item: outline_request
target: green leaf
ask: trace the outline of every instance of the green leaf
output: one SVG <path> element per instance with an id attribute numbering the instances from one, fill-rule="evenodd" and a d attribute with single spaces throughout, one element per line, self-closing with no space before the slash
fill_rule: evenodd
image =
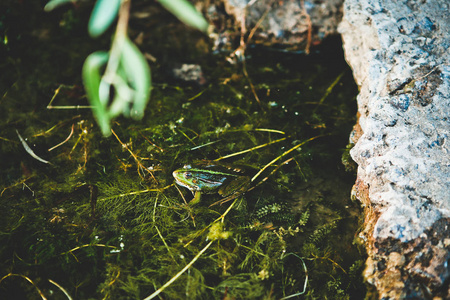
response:
<path id="1" fill-rule="evenodd" d="M 106 51 L 99 51 L 91 54 L 87 57 L 84 63 L 82 73 L 83 81 L 87 96 L 90 103 L 93 107 L 93 112 L 96 119 L 101 129 L 104 136 L 108 136 L 111 134 L 110 129 L 110 117 L 108 113 L 105 105 L 103 105 L 99 95 L 99 91 L 101 79 L 101 75 L 100 71 L 103 66 L 107 63 L 109 55 Z"/>
<path id="2" fill-rule="evenodd" d="M 127 79 L 134 91 L 132 102 L 133 104 L 130 114 L 133 119 L 141 119 L 144 114 L 145 107 L 149 99 L 150 95 L 151 80 L 150 69 L 144 56 L 134 44 L 127 38 L 126 38 L 122 47 L 121 66 L 122 67 Z"/>
<path id="3" fill-rule="evenodd" d="M 65 4 L 68 3 L 76 2 L 76 0 L 51 0 L 45 5 L 44 10 L 44 11 L 49 12 L 60 6 Z"/>
<path id="4" fill-rule="evenodd" d="M 92 12 L 89 22 L 88 26 L 88 30 L 89 34 L 93 37 L 97 37 L 104 33 L 116 18 L 120 8 L 121 0 L 97 0 Z"/>
<path id="5" fill-rule="evenodd" d="M 112 118 L 122 114 L 126 117 L 130 117 L 130 112 L 131 106 L 132 100 L 133 102 L 134 91 L 128 84 L 128 79 L 126 74 L 121 65 L 120 64 L 115 76 L 114 84 L 115 92 L 115 96 L 109 108 L 109 113 Z"/>
<path id="6" fill-rule="evenodd" d="M 199 13 L 191 3 L 186 0 L 159 0 L 160 4 L 173 14 L 179 19 L 186 24 L 195 28 L 201 31 L 206 32 L 208 27 L 208 22 L 204 18 L 201 13 Z"/>

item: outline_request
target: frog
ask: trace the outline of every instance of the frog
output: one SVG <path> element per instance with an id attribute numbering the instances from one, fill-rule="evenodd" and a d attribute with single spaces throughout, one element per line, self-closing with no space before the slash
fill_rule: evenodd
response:
<path id="1" fill-rule="evenodd" d="M 194 197 L 190 202 L 189 205 L 197 204 L 200 200 L 202 194 L 213 194 L 218 193 L 221 197 L 226 197 L 245 191 L 248 187 L 251 181 L 249 176 L 245 176 L 242 169 L 226 165 L 211 163 L 204 163 L 198 166 L 186 165 L 179 169 L 173 171 L 173 176 L 177 184 L 188 189 L 193 193 Z"/>

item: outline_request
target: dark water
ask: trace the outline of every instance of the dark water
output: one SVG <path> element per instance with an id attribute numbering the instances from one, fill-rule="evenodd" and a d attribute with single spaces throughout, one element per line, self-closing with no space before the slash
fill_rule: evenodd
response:
<path id="1" fill-rule="evenodd" d="M 170 18 L 162 23 L 135 19 L 130 22 L 130 36 L 149 31 L 140 47 L 158 59 L 150 64 L 154 82 L 151 99 L 142 123 L 118 117 L 112 127 L 117 136 L 102 137 L 89 109 L 71 108 L 67 106 L 87 105 L 80 77 L 82 63 L 90 52 L 109 48 L 109 37 L 93 41 L 84 33 L 89 7 L 69 8 L 47 15 L 40 12 L 38 4 L 2 3 L 1 32 L 4 40 L 1 50 L 1 100 L 0 145 L 2 153 L 0 164 L 1 195 L 0 200 L 0 299 L 39 299 L 39 292 L 51 299 L 66 299 L 62 287 L 73 299 L 144 299 L 174 276 L 206 246 L 214 233 L 223 236 L 208 248 L 193 265 L 161 294 L 165 299 L 222 299 L 227 296 L 239 299 L 275 299 L 301 292 L 307 277 L 307 286 L 302 298 L 361 299 L 365 292 L 361 276 L 363 257 L 353 243 L 359 224 L 359 207 L 349 199 L 354 173 L 346 170 L 341 161 L 355 117 L 357 89 L 343 57 L 339 39 L 329 39 L 309 55 L 289 53 L 262 47 L 249 47 L 246 53 L 246 77 L 243 63 L 230 64 L 226 60 L 226 53 L 212 54 L 206 37 L 186 29 Z M 251 148 L 254 150 L 222 160 L 228 164 L 244 166 L 251 177 L 274 160 L 255 181 L 255 188 L 238 198 L 220 205 L 209 206 L 222 198 L 217 194 L 205 195 L 200 204 L 190 207 L 183 202 L 193 197 L 188 190 L 173 186 L 172 170 L 199 160 L 213 160 Z M 204 82 L 187 82 L 174 78 L 171 69 L 182 63 L 199 64 L 203 70 Z M 29 155 L 19 140 L 16 129 L 34 152 L 52 164 L 42 163 Z M 276 210 L 280 203 L 281 211 L 254 217 L 264 210 Z M 62 109 L 46 109 L 54 95 L 53 106 L 66 106 Z M 68 141 L 53 150 L 49 150 L 69 137 Z M 20 16 L 23 21 L 19 27 L 16 21 Z M 222 214 L 223 222 L 215 222 Z"/>

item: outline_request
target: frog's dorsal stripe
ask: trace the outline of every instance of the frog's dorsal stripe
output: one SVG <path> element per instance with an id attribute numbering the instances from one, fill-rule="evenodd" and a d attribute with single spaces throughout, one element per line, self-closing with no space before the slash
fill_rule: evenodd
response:
<path id="1" fill-rule="evenodd" d="M 224 182 L 219 181 L 215 181 L 210 179 L 207 179 L 199 177 L 198 180 L 204 183 L 212 185 L 220 185 Z"/>
<path id="2" fill-rule="evenodd" d="M 215 171 L 207 169 L 201 169 L 192 168 L 190 169 L 185 169 L 185 172 L 205 172 L 205 170 L 207 170 L 208 173 L 211 174 L 217 175 L 230 176 L 238 177 L 240 175 L 235 174 L 222 172 L 218 171 Z"/>

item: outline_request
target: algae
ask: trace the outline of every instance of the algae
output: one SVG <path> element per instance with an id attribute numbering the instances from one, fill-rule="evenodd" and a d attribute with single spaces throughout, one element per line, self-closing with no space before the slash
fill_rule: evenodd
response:
<path id="1" fill-rule="evenodd" d="M 185 28 L 170 18 L 146 25 L 140 19 L 130 26 L 133 35 L 150 26 L 152 33 L 141 46 L 144 52 L 150 51 L 159 60 L 152 65 L 154 86 L 145 118 L 140 123 L 120 118 L 114 120 L 112 137 L 103 138 L 88 109 L 47 109 L 48 102 L 60 106 L 80 106 L 87 105 L 80 82 L 80 69 L 85 56 L 100 45 L 108 45 L 107 38 L 94 46 L 83 32 L 88 10 L 82 8 L 58 12 L 49 17 L 35 11 L 19 30 L 5 20 L 0 29 L 9 34 L 8 46 L 2 48 L 0 148 L 2 152 L 0 212 L 0 298 L 40 298 L 67 299 L 66 293 L 75 299 L 144 299 L 162 287 L 204 250 L 190 267 L 162 291 L 160 297 L 172 299 L 278 299 L 297 294 L 306 299 L 361 299 L 366 291 L 361 276 L 365 254 L 352 243 L 358 229 L 361 211 L 349 197 L 354 174 L 346 172 L 340 162 L 355 116 L 355 98 L 357 90 L 342 55 L 340 41 L 330 40 L 307 56 L 276 51 L 261 46 L 247 49 L 246 66 L 248 77 L 244 75 L 241 64 L 231 65 L 226 61 L 226 53 L 210 54 L 206 37 Z M 175 184 L 171 172 L 185 164 L 207 159 L 242 165 L 255 174 L 264 169 L 255 179 L 251 190 L 225 202 L 219 195 L 206 195 L 195 207 L 187 204 L 193 195 Z M 205 84 L 185 82 L 173 78 L 168 70 L 180 58 L 185 62 L 200 64 L 207 80 Z M 53 164 L 47 165 L 34 159 L 25 151 L 16 134 L 16 128 L 36 154 Z M 25 8 L 15 4 L 5 5 L 3 20 L 15 19 Z M 250 86 L 249 77 L 261 102 L 257 102 Z M 243 151 L 239 156 L 223 157 Z"/>

